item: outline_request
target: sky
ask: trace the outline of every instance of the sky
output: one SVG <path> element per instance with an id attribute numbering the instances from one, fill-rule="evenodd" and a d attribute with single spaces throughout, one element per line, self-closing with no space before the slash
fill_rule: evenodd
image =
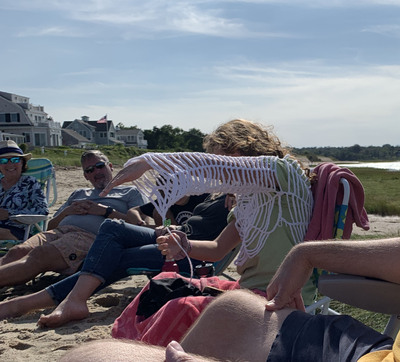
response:
<path id="1" fill-rule="evenodd" d="M 29 97 L 32 104 L 41 105 L 54 120 L 61 123 L 87 116 L 94 121 L 107 114 L 108 119 L 126 126 L 136 126 L 144 130 L 169 124 L 187 131 L 194 127 L 207 134 L 222 123 L 234 118 L 243 118 L 273 126 L 275 132 L 284 143 L 293 147 L 351 146 L 357 144 L 363 146 L 400 145 L 400 0 L 291 0 L 139 0 L 0 0 L 0 90 Z"/>

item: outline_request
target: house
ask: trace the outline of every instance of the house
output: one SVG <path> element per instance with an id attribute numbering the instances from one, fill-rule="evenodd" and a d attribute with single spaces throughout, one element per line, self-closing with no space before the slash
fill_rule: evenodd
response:
<path id="1" fill-rule="evenodd" d="M 134 128 L 132 129 L 118 129 L 117 127 L 116 131 L 117 139 L 121 141 L 123 141 L 126 146 L 134 146 L 143 149 L 147 149 L 147 140 L 144 139 L 144 134 L 142 130 Z"/>
<path id="2" fill-rule="evenodd" d="M 86 148 L 91 142 L 86 138 L 82 136 L 78 133 L 72 129 L 68 129 L 64 128 L 66 129 L 62 129 L 62 135 L 63 145 L 73 146 L 75 147 L 82 148 Z"/>
<path id="3" fill-rule="evenodd" d="M 83 142 L 100 145 L 109 145 L 122 144 L 124 143 L 116 138 L 116 130 L 112 121 L 107 119 L 105 123 L 99 123 L 96 121 L 91 121 L 88 116 L 82 116 L 81 119 L 76 119 L 73 121 L 65 121 L 62 127 L 63 131 L 70 130 L 74 131 L 76 133 L 69 133 L 66 139 L 63 139 L 63 145 L 68 146 L 76 146 L 83 143 Z M 74 139 L 72 135 L 76 135 L 77 134 L 84 138 L 85 142 L 82 138 L 79 142 L 78 139 Z M 63 135 L 67 135 L 65 132 Z"/>
<path id="4" fill-rule="evenodd" d="M 60 123 L 56 122 L 44 111 L 44 107 L 31 104 L 28 97 L 6 92 L 0 91 L 0 129 L 1 139 L 10 139 L 14 140 L 18 143 L 26 143 L 29 147 L 42 146 L 58 146 L 62 144 L 61 127 Z"/>

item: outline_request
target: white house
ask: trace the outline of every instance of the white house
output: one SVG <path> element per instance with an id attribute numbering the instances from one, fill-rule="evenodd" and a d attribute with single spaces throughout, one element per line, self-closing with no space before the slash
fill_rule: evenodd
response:
<path id="1" fill-rule="evenodd" d="M 117 128 L 116 132 L 118 140 L 123 141 L 126 146 L 134 146 L 143 149 L 147 149 L 147 140 L 144 139 L 144 134 L 142 130 L 138 129 L 119 129 Z"/>
<path id="2" fill-rule="evenodd" d="M 0 91 L 0 132 L 3 138 L 12 139 L 19 143 L 25 143 L 29 146 L 58 146 L 62 145 L 61 127 L 60 123 L 56 122 L 44 111 L 44 107 L 31 104 L 28 97 Z"/>

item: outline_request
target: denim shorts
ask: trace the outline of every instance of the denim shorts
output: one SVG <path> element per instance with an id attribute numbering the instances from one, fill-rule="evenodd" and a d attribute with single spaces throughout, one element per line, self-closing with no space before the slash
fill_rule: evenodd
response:
<path id="1" fill-rule="evenodd" d="M 393 340 L 389 337 L 381 334 L 349 316 L 341 315 L 337 316 L 327 315 L 312 315 L 297 311 L 293 311 L 285 320 L 272 346 L 266 362 L 286 361 L 307 362 L 336 361 L 356 361 L 364 355 L 371 352 L 379 350 L 392 350 Z"/>

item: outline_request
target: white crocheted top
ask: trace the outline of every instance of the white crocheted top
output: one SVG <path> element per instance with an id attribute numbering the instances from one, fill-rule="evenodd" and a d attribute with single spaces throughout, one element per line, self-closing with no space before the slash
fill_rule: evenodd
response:
<path id="1" fill-rule="evenodd" d="M 282 159 L 273 156 L 241 157 L 220 156 L 204 153 L 148 153 L 138 157 L 143 157 L 152 168 L 133 183 L 150 199 L 158 199 L 154 206 L 164 220 L 168 208 L 185 195 L 193 195 L 216 192 L 236 194 L 237 204 L 234 210 L 236 224 L 242 243 L 236 264 L 241 265 L 249 258 L 256 256 L 263 247 L 270 234 L 279 226 L 286 224 L 292 234 L 293 240 L 297 243 L 302 241 L 306 232 L 311 217 L 312 207 L 312 196 L 307 178 L 297 162 L 288 156 Z M 274 225 L 270 225 L 271 212 L 273 207 L 279 207 L 278 217 Z M 288 206 L 290 219 L 282 217 L 282 203 Z M 162 180 L 161 185 L 156 185 L 155 180 Z M 130 160 L 124 165 L 130 165 Z"/>

